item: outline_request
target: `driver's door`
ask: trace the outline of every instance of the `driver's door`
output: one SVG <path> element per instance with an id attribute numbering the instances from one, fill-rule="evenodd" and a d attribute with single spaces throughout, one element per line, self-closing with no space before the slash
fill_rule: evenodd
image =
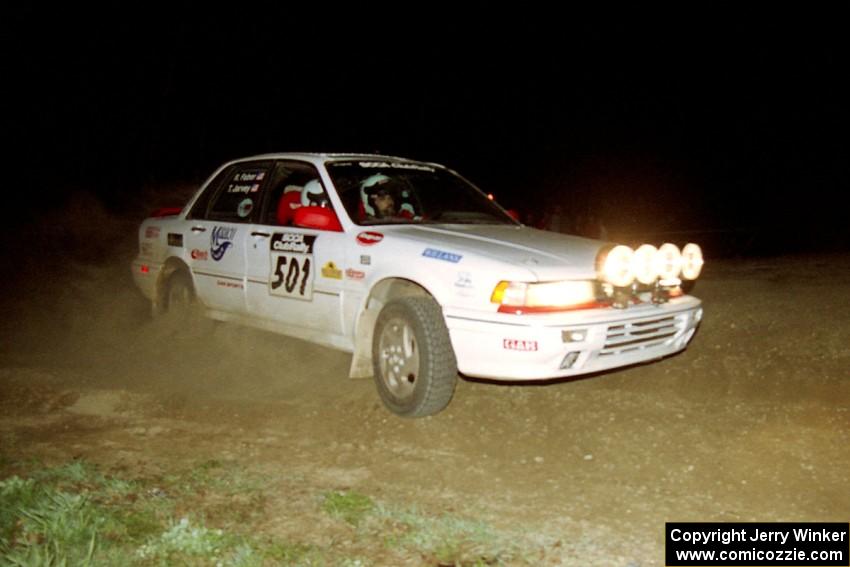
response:
<path id="1" fill-rule="evenodd" d="M 278 204 L 295 188 L 302 187 L 310 180 L 319 179 L 319 174 L 311 164 L 286 161 L 277 164 L 260 223 L 251 225 L 246 245 L 247 293 L 247 311 L 251 316 L 303 330 L 338 335 L 342 333 L 341 305 L 345 259 L 344 233 L 334 231 L 294 226 L 290 215 L 280 216 Z"/>

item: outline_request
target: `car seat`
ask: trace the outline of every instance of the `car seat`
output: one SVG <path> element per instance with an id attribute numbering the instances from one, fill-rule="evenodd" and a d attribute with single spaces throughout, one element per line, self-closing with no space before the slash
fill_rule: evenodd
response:
<path id="1" fill-rule="evenodd" d="M 301 206 L 301 193 L 302 189 L 300 186 L 288 185 L 284 190 L 284 192 L 278 202 L 276 214 L 277 225 L 287 226 L 291 224 L 293 219 L 294 210 Z"/>

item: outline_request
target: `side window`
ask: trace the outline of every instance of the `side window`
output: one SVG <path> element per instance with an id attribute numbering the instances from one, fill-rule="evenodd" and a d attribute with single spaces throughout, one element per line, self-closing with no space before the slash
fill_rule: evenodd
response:
<path id="1" fill-rule="evenodd" d="M 210 187 L 211 198 L 206 199 L 206 203 L 198 203 L 193 209 L 192 214 L 193 218 L 233 222 L 249 222 L 254 218 L 261 202 L 261 196 L 270 176 L 271 166 L 270 162 L 250 162 L 236 165 L 227 171 L 218 187 Z M 203 211 L 197 210 L 201 205 L 205 206 Z"/>
<path id="2" fill-rule="evenodd" d="M 187 217 L 189 219 L 202 219 L 206 218 L 207 209 L 211 199 L 217 192 L 226 179 L 229 179 L 232 175 L 234 166 L 222 170 L 213 180 L 208 183 L 202 195 L 197 199 Z"/>
<path id="3" fill-rule="evenodd" d="M 301 207 L 303 202 L 331 209 L 330 202 L 320 179 L 319 174 L 315 167 L 308 163 L 292 161 L 280 161 L 275 164 L 266 192 L 267 196 L 261 222 L 267 225 L 288 226 L 292 225 L 295 210 Z"/>

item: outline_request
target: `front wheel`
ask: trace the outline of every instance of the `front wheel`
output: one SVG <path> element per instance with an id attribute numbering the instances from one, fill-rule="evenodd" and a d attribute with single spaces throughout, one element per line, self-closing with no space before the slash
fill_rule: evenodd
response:
<path id="1" fill-rule="evenodd" d="M 457 379 L 457 364 L 440 306 L 431 297 L 403 297 L 389 302 L 379 314 L 374 331 L 372 349 L 374 376 L 378 392 L 387 408 L 398 415 L 406 417 L 419 417 L 436 414 L 447 406 L 453 395 Z"/>

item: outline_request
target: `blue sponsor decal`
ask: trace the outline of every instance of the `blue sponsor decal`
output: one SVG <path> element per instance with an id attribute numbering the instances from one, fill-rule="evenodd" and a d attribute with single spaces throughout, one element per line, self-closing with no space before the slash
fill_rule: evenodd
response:
<path id="1" fill-rule="evenodd" d="M 454 263 L 458 263 L 461 259 L 463 255 L 448 252 L 431 248 L 427 248 L 423 251 L 422 256 L 437 259 Z"/>
<path id="2" fill-rule="evenodd" d="M 215 226 L 212 230 L 211 235 L 211 241 L 210 254 L 215 261 L 220 261 L 228 249 L 233 245 L 232 241 L 236 233 L 237 228 Z"/>

